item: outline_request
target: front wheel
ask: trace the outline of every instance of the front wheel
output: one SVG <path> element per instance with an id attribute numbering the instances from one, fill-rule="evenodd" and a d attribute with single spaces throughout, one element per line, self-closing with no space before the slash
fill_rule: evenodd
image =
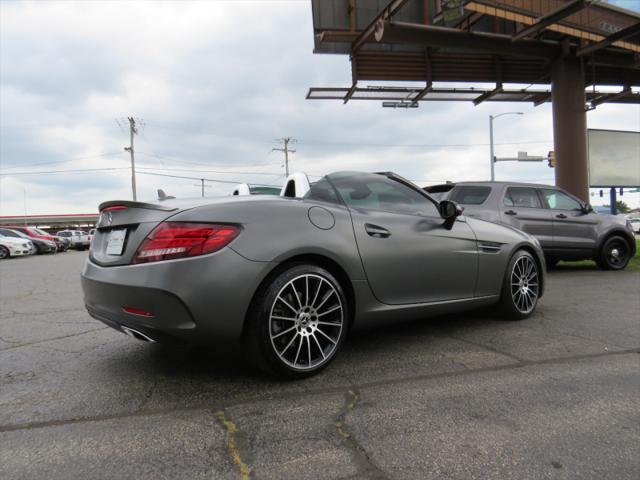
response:
<path id="1" fill-rule="evenodd" d="M 341 285 L 330 272 L 314 265 L 295 265 L 281 272 L 257 294 L 247 321 L 246 337 L 252 360 L 261 369 L 281 377 L 295 379 L 307 377 L 318 372 L 329 364 L 343 343 L 346 334 L 348 318 L 348 305 Z"/>
<path id="2" fill-rule="evenodd" d="M 5 247 L 0 245 L 0 260 L 3 259 L 8 258 L 10 255 L 9 250 Z"/>
<path id="3" fill-rule="evenodd" d="M 596 260 L 596 262 L 601 269 L 608 270 L 620 270 L 625 268 L 630 260 L 631 256 L 631 250 L 627 241 L 623 238 L 619 236 L 612 236 L 606 240 L 602 247 L 599 255 Z"/>
<path id="4" fill-rule="evenodd" d="M 533 256 L 528 252 L 524 250 L 518 250 L 512 257 L 507 266 L 501 294 L 500 304 L 500 308 L 505 318 L 515 320 L 523 319 L 529 317 L 534 311 L 537 305 L 541 284 L 540 274 L 538 265 Z"/>

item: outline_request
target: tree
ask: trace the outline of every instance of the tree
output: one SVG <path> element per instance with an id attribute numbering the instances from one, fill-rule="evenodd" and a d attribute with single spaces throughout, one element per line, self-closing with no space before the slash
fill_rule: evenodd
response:
<path id="1" fill-rule="evenodd" d="M 617 200 L 615 204 L 616 206 L 616 211 L 619 213 L 629 213 L 630 209 L 627 204 L 623 201 L 619 200 Z M 605 205 L 603 206 L 610 209 L 610 205 Z"/>

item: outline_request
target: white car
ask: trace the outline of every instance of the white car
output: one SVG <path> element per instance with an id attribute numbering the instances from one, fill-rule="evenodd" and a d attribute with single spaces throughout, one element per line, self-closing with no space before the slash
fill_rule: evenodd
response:
<path id="1" fill-rule="evenodd" d="M 639 234 L 640 234 L 640 218 L 630 218 L 628 220 L 631 225 L 634 232 L 634 233 Z"/>
<path id="2" fill-rule="evenodd" d="M 79 250 L 84 250 L 89 248 L 91 242 L 91 238 L 89 234 L 84 231 L 64 230 L 57 233 L 57 236 L 62 237 L 67 239 L 71 242 L 70 247 Z"/>
<path id="3" fill-rule="evenodd" d="M 10 237 L 0 235 L 0 259 L 17 256 L 24 256 L 32 254 L 35 252 L 35 248 L 31 241 Z"/>

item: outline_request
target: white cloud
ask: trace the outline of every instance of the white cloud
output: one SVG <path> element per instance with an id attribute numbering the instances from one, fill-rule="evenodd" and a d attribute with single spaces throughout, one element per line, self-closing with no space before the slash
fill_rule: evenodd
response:
<path id="1" fill-rule="evenodd" d="M 30 170 L 123 168 L 113 172 L 11 177 L 0 177 L 0 214 L 23 214 L 23 192 L 27 192 L 28 213 L 91 212 L 103 199 L 130 197 L 129 160 L 123 148 L 128 142 L 128 133 L 115 122 L 131 114 L 147 122 L 136 138 L 137 165 L 178 169 L 282 172 L 279 153 L 269 153 L 275 139 L 288 135 L 299 139 L 291 167 L 319 174 L 341 169 L 394 170 L 410 179 L 433 182 L 488 177 L 488 146 L 480 145 L 465 147 L 393 147 L 389 145 L 487 144 L 489 114 L 522 109 L 524 117 L 503 117 L 496 122 L 496 143 L 514 143 L 495 147 L 497 156 L 512 156 L 520 149 L 539 156 L 553 148 L 550 105 L 536 108 L 520 104 L 427 103 L 412 111 L 390 111 L 373 102 L 317 102 L 303 99 L 309 86 L 345 86 L 351 81 L 347 56 L 314 55 L 309 2 L 248 1 L 236 2 L 92 2 L 50 1 L 46 2 L 0 2 L 0 165 L 5 173 L 27 170 L 29 165 L 45 163 Z M 640 106 L 603 105 L 588 115 L 589 127 L 640 130 Z M 198 181 L 139 174 L 138 179 L 139 198 L 153 198 L 159 186 L 178 196 L 199 195 Z M 552 180 L 553 172 L 544 164 L 529 165 L 506 163 L 497 165 L 498 178 Z M 269 183 L 279 180 L 275 176 L 163 171 L 167 174 Z M 223 194 L 232 187 L 214 183 L 206 195 Z"/>

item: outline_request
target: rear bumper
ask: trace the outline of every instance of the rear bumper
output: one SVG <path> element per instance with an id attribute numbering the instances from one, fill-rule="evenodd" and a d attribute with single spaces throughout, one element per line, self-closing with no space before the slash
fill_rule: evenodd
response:
<path id="1" fill-rule="evenodd" d="M 91 316 L 122 332 L 124 327 L 134 329 L 156 341 L 165 342 L 175 340 L 196 343 L 208 343 L 240 338 L 247 310 L 256 289 L 275 264 L 249 261 L 227 247 L 214 254 L 191 258 L 136 265 L 101 267 L 87 259 L 82 275 L 85 307 Z M 152 317 L 125 312 L 123 306 L 150 313 Z"/>

